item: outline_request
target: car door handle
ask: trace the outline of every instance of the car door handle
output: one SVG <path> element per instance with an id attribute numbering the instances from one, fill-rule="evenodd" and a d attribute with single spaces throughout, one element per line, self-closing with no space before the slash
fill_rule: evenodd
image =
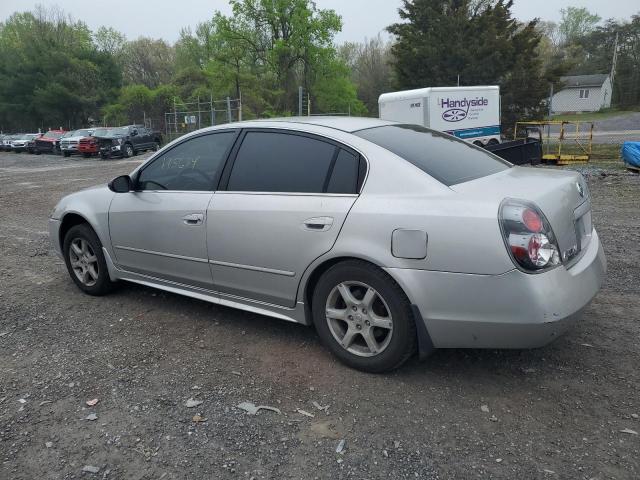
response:
<path id="1" fill-rule="evenodd" d="M 201 225 L 203 224 L 204 216 L 203 214 L 189 214 L 185 216 L 184 215 L 183 220 L 184 224 L 191 226 L 196 226 Z"/>
<path id="2" fill-rule="evenodd" d="M 321 232 L 328 231 L 331 227 L 334 221 L 333 217 L 314 217 L 308 219 L 303 222 L 303 228 L 310 231 Z"/>

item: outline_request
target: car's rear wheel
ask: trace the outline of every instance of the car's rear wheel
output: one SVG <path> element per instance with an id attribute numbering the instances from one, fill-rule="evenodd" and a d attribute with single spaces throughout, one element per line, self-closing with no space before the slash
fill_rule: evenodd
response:
<path id="1" fill-rule="evenodd" d="M 344 363 L 359 370 L 376 373 L 392 370 L 399 367 L 415 353 L 417 345 L 416 329 L 409 301 L 400 287 L 383 271 L 368 263 L 360 261 L 346 261 L 332 267 L 319 279 L 313 294 L 312 308 L 314 324 L 323 343 Z"/>
<path id="2" fill-rule="evenodd" d="M 70 275 L 75 284 L 82 290 L 88 294 L 98 296 L 107 294 L 112 290 L 115 284 L 110 280 L 106 263 L 102 250 L 102 245 L 94 231 L 86 224 L 81 224 L 72 227 L 65 236 L 63 244 L 63 250 L 65 262 Z"/>

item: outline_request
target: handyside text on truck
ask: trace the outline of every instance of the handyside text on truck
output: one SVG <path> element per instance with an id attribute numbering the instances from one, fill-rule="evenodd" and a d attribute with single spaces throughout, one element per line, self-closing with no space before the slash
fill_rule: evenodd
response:
<path id="1" fill-rule="evenodd" d="M 436 87 L 388 93 L 379 96 L 379 110 L 381 119 L 421 125 L 436 130 L 450 134 L 478 145 L 493 145 L 500 142 L 500 92 L 498 86 L 476 86 L 472 87 Z"/>

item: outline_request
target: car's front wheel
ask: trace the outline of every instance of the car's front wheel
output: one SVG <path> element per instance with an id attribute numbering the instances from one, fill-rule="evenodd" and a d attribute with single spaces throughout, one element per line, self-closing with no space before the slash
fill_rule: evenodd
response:
<path id="1" fill-rule="evenodd" d="M 125 143 L 123 154 L 124 158 L 129 158 L 135 155 L 135 152 L 132 145 L 128 143 L 126 145 Z"/>
<path id="2" fill-rule="evenodd" d="M 72 227 L 65 236 L 63 244 L 64 259 L 71 278 L 78 287 L 86 293 L 97 296 L 104 295 L 110 292 L 115 284 L 110 279 L 101 243 L 94 231 L 86 224 L 81 224 Z"/>
<path id="3" fill-rule="evenodd" d="M 388 274 L 371 264 L 360 261 L 346 261 L 333 266 L 320 278 L 314 290 L 312 304 L 313 318 L 316 329 L 322 341 L 343 363 L 360 370 L 375 373 L 385 372 L 399 367 L 415 353 L 417 345 L 416 329 L 410 303 L 402 290 Z"/>

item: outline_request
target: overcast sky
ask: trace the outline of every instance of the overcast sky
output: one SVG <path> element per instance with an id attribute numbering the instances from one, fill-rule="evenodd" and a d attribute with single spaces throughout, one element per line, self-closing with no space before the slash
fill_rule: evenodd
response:
<path id="1" fill-rule="evenodd" d="M 81 0 L 0 0 L 0 20 L 6 20 L 13 12 L 30 10 L 37 4 L 48 6 L 56 5 L 71 14 L 74 18 L 84 20 L 93 30 L 102 25 L 111 26 L 124 33 L 130 39 L 145 36 L 164 39 L 173 42 L 178 39 L 180 28 L 193 25 L 210 18 L 216 9 L 228 14 L 230 10 L 227 0 L 111 0 L 103 1 Z M 383 31 L 386 26 L 399 20 L 397 10 L 401 3 L 401 0 L 316 0 L 318 7 L 334 9 L 343 19 L 343 31 L 337 37 L 337 42 L 350 41 L 360 41 L 367 37 L 372 37 Z M 569 6 L 583 6 L 604 18 L 629 19 L 631 15 L 640 12 L 640 1 L 631 0 L 515 0 L 513 10 L 516 17 L 522 20 L 528 20 L 537 17 L 547 20 L 558 20 L 560 16 L 560 9 Z"/>

